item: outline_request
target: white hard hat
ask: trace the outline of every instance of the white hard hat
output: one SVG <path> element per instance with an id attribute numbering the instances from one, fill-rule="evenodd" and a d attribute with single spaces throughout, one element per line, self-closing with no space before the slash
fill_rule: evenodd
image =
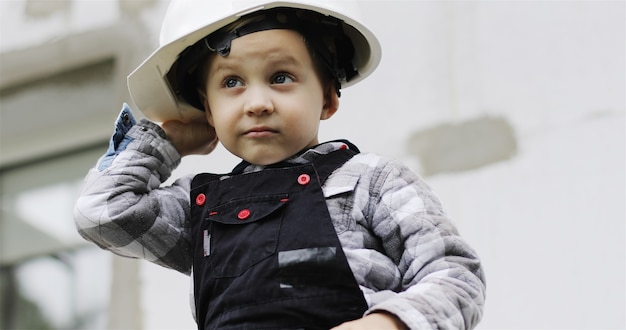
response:
<path id="1" fill-rule="evenodd" d="M 128 76 L 128 88 L 134 103 L 148 119 L 159 122 L 175 119 L 187 122 L 206 115 L 202 110 L 192 106 L 175 92 L 167 75 L 181 53 L 190 46 L 212 33 L 246 15 L 262 10 L 283 7 L 310 10 L 342 21 L 343 31 L 351 41 L 354 48 L 352 63 L 357 72 L 356 76 L 340 82 L 342 87 L 350 86 L 368 76 L 377 66 L 381 57 L 381 47 L 373 33 L 361 23 L 360 13 L 356 2 L 348 0 L 296 0 L 286 1 L 240 0 L 172 0 L 165 15 L 160 34 L 160 47 Z"/>

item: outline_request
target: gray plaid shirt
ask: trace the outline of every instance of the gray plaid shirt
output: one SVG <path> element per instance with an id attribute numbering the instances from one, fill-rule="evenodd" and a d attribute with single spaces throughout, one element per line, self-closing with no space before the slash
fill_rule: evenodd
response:
<path id="1" fill-rule="evenodd" d="M 368 314 L 379 309 L 394 313 L 412 329 L 467 329 L 475 327 L 481 318 L 485 295 L 485 281 L 478 256 L 459 235 L 435 195 L 421 179 L 403 165 L 375 154 L 361 152 L 330 175 L 323 188 L 331 217 L 351 268 L 369 304 Z M 161 186 L 181 160 L 179 155 L 158 125 L 144 120 L 136 123 L 129 108 L 125 106 L 116 124 L 116 130 L 108 151 L 88 174 L 75 208 L 75 220 L 79 233 L 86 239 L 109 251 L 126 257 L 141 258 L 186 274 L 192 271 L 192 250 L 189 218 L 190 210 L 189 192 L 192 176 L 182 177 L 169 186 Z M 325 143 L 290 161 L 301 162 L 336 149 L 340 143 Z M 246 171 L 263 170 L 257 166 L 249 166 Z"/>

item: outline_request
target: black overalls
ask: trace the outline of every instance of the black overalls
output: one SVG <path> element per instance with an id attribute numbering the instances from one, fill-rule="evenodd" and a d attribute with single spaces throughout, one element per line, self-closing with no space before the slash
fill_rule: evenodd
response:
<path id="1" fill-rule="evenodd" d="M 328 329 L 346 321 L 361 318 L 368 306 L 351 271 L 330 218 L 321 185 L 331 173 L 354 155 L 357 151 L 342 149 L 317 157 L 312 163 L 276 168 L 269 168 L 259 172 L 242 174 L 235 171 L 227 177 L 210 174 L 200 174 L 193 179 L 191 194 L 192 229 L 194 252 L 194 292 L 198 329 Z"/>

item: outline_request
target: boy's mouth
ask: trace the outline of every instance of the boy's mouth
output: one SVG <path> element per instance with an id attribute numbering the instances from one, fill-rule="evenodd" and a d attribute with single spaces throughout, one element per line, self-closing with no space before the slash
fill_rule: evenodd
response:
<path id="1" fill-rule="evenodd" d="M 265 126 L 257 126 L 259 127 L 254 127 L 244 132 L 244 136 L 253 137 L 263 137 L 271 135 L 278 133 L 278 131 L 269 127 Z"/>

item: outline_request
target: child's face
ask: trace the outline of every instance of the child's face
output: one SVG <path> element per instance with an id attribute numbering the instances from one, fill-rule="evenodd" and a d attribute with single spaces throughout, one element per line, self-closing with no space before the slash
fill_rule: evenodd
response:
<path id="1" fill-rule="evenodd" d="M 318 129 L 320 120 L 330 118 L 338 109 L 338 98 L 331 84 L 323 84 L 315 69 L 312 59 L 300 34 L 290 30 L 269 30 L 252 33 L 232 40 L 230 54 L 225 57 L 217 55 L 212 56 L 209 63 L 205 104 L 208 122 L 215 128 L 220 141 L 233 154 L 253 164 L 266 165 L 281 161 L 308 147 L 318 144 Z"/>

